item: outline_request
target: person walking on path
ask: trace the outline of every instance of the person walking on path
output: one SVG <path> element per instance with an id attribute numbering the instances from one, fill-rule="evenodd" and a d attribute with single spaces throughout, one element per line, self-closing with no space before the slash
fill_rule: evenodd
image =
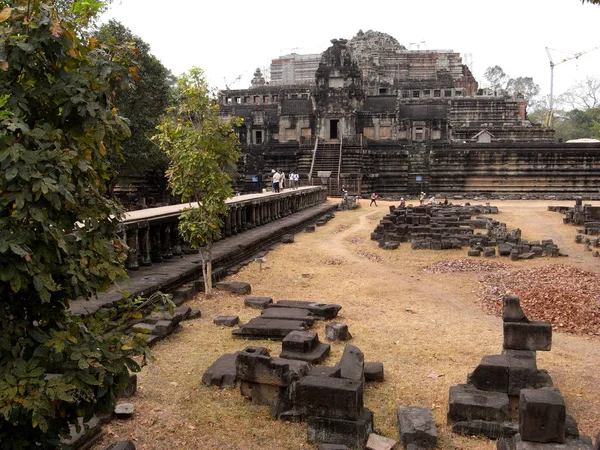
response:
<path id="1" fill-rule="evenodd" d="M 376 200 L 378 199 L 378 195 L 376 193 L 372 193 L 370 197 L 371 201 L 369 206 L 372 206 L 374 204 L 377 208 L 377 205 Z"/>
<path id="2" fill-rule="evenodd" d="M 282 170 L 280 173 L 280 180 L 279 182 L 280 190 L 283 191 L 285 186 L 285 180 L 286 180 L 284 171 Z"/>

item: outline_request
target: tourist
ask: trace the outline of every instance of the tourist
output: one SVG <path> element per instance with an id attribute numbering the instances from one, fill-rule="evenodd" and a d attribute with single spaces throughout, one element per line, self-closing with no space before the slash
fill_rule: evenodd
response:
<path id="1" fill-rule="evenodd" d="M 280 184 L 281 174 L 279 169 L 277 169 L 274 174 L 273 173 L 272 180 L 273 192 L 279 193 L 280 191 Z"/>
<path id="2" fill-rule="evenodd" d="M 448 205 L 448 201 L 447 196 L 444 200 L 443 204 L 446 205 Z"/>
<path id="3" fill-rule="evenodd" d="M 436 196 L 432 196 L 429 201 L 430 206 L 431 205 L 435 205 L 436 200 L 435 197 Z"/>
<path id="4" fill-rule="evenodd" d="M 370 197 L 371 201 L 369 206 L 372 206 L 374 204 L 377 208 L 377 205 L 376 200 L 378 199 L 378 195 L 377 194 L 373 192 Z"/>
<path id="5" fill-rule="evenodd" d="M 406 205 L 405 199 L 403 198 L 401 198 L 400 207 L 405 207 Z"/>
<path id="6" fill-rule="evenodd" d="M 423 205 L 423 202 L 425 198 L 426 194 L 425 192 L 421 192 L 419 198 L 420 205 Z"/>
<path id="7" fill-rule="evenodd" d="M 284 190 L 285 180 L 285 174 L 283 170 L 280 173 L 280 177 L 279 184 L 280 190 L 282 191 Z"/>
<path id="8" fill-rule="evenodd" d="M 294 173 L 294 188 L 297 189 L 298 189 L 299 185 L 299 175 L 298 173 Z"/>

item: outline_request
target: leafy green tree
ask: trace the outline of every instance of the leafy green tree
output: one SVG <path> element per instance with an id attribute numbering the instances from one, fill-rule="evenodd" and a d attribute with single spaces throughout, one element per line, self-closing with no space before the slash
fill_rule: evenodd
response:
<path id="1" fill-rule="evenodd" d="M 106 324 L 115 317 L 74 318 L 68 310 L 71 301 L 80 297 L 88 298 L 105 289 L 116 279 L 123 276 L 124 247 L 116 232 L 122 208 L 106 196 L 106 181 L 110 175 L 107 155 L 119 152 L 121 141 L 130 133 L 114 102 L 114 93 L 120 84 L 130 79 L 127 63 L 128 48 L 124 48 L 120 58 L 108 58 L 114 51 L 95 39 L 88 39 L 82 31 L 102 4 L 89 0 L 74 3 L 77 16 L 63 17 L 50 0 L 14 0 L 3 2 L 0 11 L 0 256 L 0 447 L 4 449 L 58 449 L 60 439 L 79 415 L 87 418 L 99 411 L 112 410 L 119 387 L 128 376 L 128 370 L 140 370 L 133 356 L 146 349 L 139 338 L 133 339 L 118 331 L 106 332 Z"/>
<path id="2" fill-rule="evenodd" d="M 219 116 L 218 102 L 211 92 L 200 69 L 194 68 L 179 78 L 175 106 L 169 109 L 157 128 L 159 132 L 155 137 L 171 161 L 167 172 L 172 193 L 184 202 L 189 202 L 190 206 L 180 216 L 179 230 L 183 239 L 190 243 L 191 247 L 200 249 L 206 296 L 212 296 L 212 243 L 221 238 L 221 230 L 226 209 L 226 200 L 233 195 L 231 170 L 239 160 L 240 154 L 235 128 L 241 125 L 241 119 L 235 118 L 224 119 Z"/>
<path id="3" fill-rule="evenodd" d="M 600 139 L 600 108 L 590 108 L 585 110 L 575 109 L 559 115 L 554 124 L 556 131 L 556 138 L 565 141 L 573 139 L 590 138 Z"/>
<path id="4" fill-rule="evenodd" d="M 117 91 L 114 101 L 120 113 L 127 118 L 131 134 L 122 144 L 121 154 L 113 154 L 111 160 L 114 173 L 109 184 L 110 189 L 114 188 L 119 176 L 144 176 L 160 182 L 165 179 L 164 174 L 168 166 L 168 158 L 151 139 L 162 115 L 169 104 L 171 97 L 170 89 L 174 82 L 174 78 L 158 59 L 151 54 L 149 45 L 116 20 L 112 20 L 101 26 L 94 35 L 99 41 L 114 47 L 124 42 L 134 50 L 131 64 L 136 65 L 130 70 L 135 83 L 127 84 Z M 163 183 L 162 188 L 166 187 Z"/>

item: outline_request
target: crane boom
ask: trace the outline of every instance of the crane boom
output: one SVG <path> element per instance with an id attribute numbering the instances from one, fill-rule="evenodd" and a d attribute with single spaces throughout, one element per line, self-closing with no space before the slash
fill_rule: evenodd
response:
<path id="1" fill-rule="evenodd" d="M 552 127 L 553 111 L 553 88 L 554 68 L 555 66 L 574 59 L 578 59 L 581 55 L 582 56 L 599 48 L 600 47 L 596 47 L 592 49 L 578 52 L 569 57 L 564 58 L 556 63 L 553 60 L 552 55 L 549 48 L 547 47 L 545 48 L 549 59 L 551 72 L 550 89 L 549 110 L 545 122 L 545 126 Z"/>

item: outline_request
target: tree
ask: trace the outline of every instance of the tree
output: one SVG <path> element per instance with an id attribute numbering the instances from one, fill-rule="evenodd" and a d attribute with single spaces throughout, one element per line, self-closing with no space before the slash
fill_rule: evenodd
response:
<path id="1" fill-rule="evenodd" d="M 157 128 L 159 132 L 155 137 L 171 161 L 167 173 L 172 193 L 184 202 L 189 202 L 191 206 L 180 215 L 179 229 L 182 238 L 200 250 L 206 296 L 212 296 L 212 243 L 221 238 L 221 230 L 226 209 L 226 200 L 233 195 L 231 170 L 239 160 L 240 154 L 235 128 L 241 125 L 241 119 L 236 118 L 224 119 L 219 116 L 219 107 L 206 82 L 200 69 L 195 68 L 179 78 L 175 106 L 169 109 Z"/>
<path id="2" fill-rule="evenodd" d="M 130 132 L 114 104 L 114 93 L 120 84 L 131 80 L 127 64 L 129 50 L 124 48 L 119 58 L 109 58 L 115 51 L 93 38 L 88 39 L 83 30 L 102 4 L 89 0 L 74 3 L 75 16 L 65 17 L 55 9 L 52 0 L 14 0 L 1 2 L 0 13 L 0 190 L 0 447 L 4 449 L 39 448 L 58 449 L 60 439 L 79 415 L 89 419 L 95 412 L 112 410 L 119 388 L 132 370 L 141 368 L 132 357 L 145 349 L 140 338 L 133 339 L 118 331 L 106 332 L 106 321 L 115 317 L 74 318 L 68 310 L 71 301 L 80 297 L 88 298 L 105 289 L 116 279 L 123 276 L 124 245 L 116 232 L 122 211 L 121 206 L 106 197 L 106 181 L 109 176 L 108 155 L 119 152 L 121 142 Z"/>
<path id="3" fill-rule="evenodd" d="M 119 176 L 128 175 L 148 176 L 154 173 L 160 179 L 164 178 L 164 173 L 168 166 L 168 160 L 165 155 L 151 139 L 162 115 L 169 104 L 171 97 L 170 89 L 175 80 L 169 70 L 165 68 L 157 58 L 150 54 L 150 46 L 117 21 L 112 20 L 101 26 L 94 35 L 98 40 L 113 47 L 124 42 L 133 49 L 133 57 L 131 62 L 136 68 L 131 72 L 135 83 L 125 85 L 117 91 L 114 101 L 121 114 L 127 118 L 131 135 L 123 141 L 120 155 L 114 154 L 110 161 L 114 172 L 109 188 L 113 189 Z"/>
<path id="4" fill-rule="evenodd" d="M 586 109 L 600 107 L 600 77 L 589 76 L 584 79 L 579 81 L 566 92 L 563 94 L 564 98 L 563 100 L 570 105 L 572 109 Z"/>
<path id="5" fill-rule="evenodd" d="M 500 66 L 497 65 L 492 67 L 488 67 L 483 75 L 487 79 L 491 89 L 495 91 L 506 89 L 507 82 L 509 81 L 509 77 Z"/>
<path id="6" fill-rule="evenodd" d="M 528 100 L 534 99 L 538 95 L 540 91 L 539 85 L 535 84 L 532 77 L 518 77 L 516 78 L 510 78 L 507 84 L 507 90 L 509 94 L 514 97 L 522 96 L 524 98 Z"/>

